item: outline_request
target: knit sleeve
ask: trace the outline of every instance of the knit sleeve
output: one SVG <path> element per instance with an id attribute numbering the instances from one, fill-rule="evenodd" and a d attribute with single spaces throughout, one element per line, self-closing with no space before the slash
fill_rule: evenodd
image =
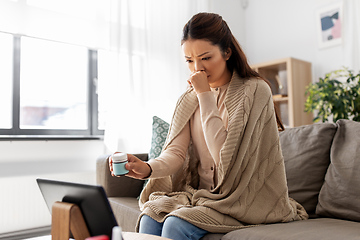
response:
<path id="1" fill-rule="evenodd" d="M 190 127 L 188 122 L 177 137 L 176 136 L 166 149 L 162 152 L 160 156 L 154 159 L 149 160 L 148 163 L 152 169 L 152 173 L 150 178 L 160 178 L 168 176 L 176 172 L 183 164 L 185 160 L 186 156 L 186 152 L 189 145 L 190 139 Z"/>
<path id="2" fill-rule="evenodd" d="M 216 165 L 218 165 L 220 158 L 220 151 L 224 144 L 227 136 L 227 130 L 226 130 L 222 119 L 213 93 L 211 91 L 198 94 L 199 103 L 200 109 L 201 120 L 205 139 L 206 143 L 211 155 L 214 160 Z"/>

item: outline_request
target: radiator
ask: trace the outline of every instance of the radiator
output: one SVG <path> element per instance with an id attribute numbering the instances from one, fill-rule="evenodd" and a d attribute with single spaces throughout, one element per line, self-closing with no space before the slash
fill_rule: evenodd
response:
<path id="1" fill-rule="evenodd" d="M 36 182 L 36 178 L 45 178 L 64 181 L 68 181 L 89 184 L 96 184 L 96 180 L 95 171 L 85 172 L 78 173 L 74 172 L 70 173 L 55 174 L 31 176 L 21 176 L 0 178 L 0 234 L 8 233 L 44 227 L 51 225 L 51 216 Z"/>

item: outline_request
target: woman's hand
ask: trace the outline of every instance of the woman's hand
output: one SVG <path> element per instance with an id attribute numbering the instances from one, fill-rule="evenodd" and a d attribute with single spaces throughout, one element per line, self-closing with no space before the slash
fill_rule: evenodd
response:
<path id="1" fill-rule="evenodd" d="M 194 87 L 194 89 L 197 94 L 208 91 L 211 91 L 208 81 L 206 72 L 204 71 L 197 71 L 190 75 L 190 77 L 188 80 L 189 85 Z"/>
<path id="2" fill-rule="evenodd" d="M 127 154 L 128 159 L 128 163 L 126 163 L 125 168 L 130 171 L 124 176 L 133 177 L 131 178 L 141 179 L 145 178 L 149 176 L 151 172 L 149 165 L 136 157 L 130 154 Z M 114 172 L 113 174 L 112 160 L 112 156 L 110 156 L 109 159 L 109 163 L 110 171 L 112 176 L 115 176 Z M 113 154 L 118 153 L 120 152 L 116 152 Z"/>

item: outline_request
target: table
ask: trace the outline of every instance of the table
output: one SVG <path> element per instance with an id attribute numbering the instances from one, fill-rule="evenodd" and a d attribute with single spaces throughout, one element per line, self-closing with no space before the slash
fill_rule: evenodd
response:
<path id="1" fill-rule="evenodd" d="M 161 237 L 153 235 L 144 234 L 132 232 L 122 232 L 124 240 L 167 240 L 168 238 Z M 51 235 L 47 235 L 45 236 L 36 237 L 32 238 L 28 238 L 27 240 L 51 240 Z M 70 240 L 75 240 L 71 238 L 70 238 Z"/>
<path id="2" fill-rule="evenodd" d="M 122 232 L 124 240 L 134 240 L 132 239 L 141 240 L 163 240 L 170 239 L 162 237 L 159 236 L 144 234 L 132 232 Z"/>

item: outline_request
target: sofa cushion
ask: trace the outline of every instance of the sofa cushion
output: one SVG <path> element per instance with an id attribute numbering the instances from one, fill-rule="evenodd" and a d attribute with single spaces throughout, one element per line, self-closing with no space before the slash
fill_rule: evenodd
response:
<path id="1" fill-rule="evenodd" d="M 139 208 L 138 201 L 136 198 L 128 197 L 110 197 L 108 199 L 115 217 L 119 226 L 121 227 L 123 231 L 131 232 L 135 232 L 136 228 L 136 224 L 139 216 L 141 212 Z"/>
<path id="2" fill-rule="evenodd" d="M 304 206 L 304 207 L 310 216 L 315 214 L 316 206 L 318 202 L 318 195 L 324 180 L 325 175 L 330 161 L 330 149 L 333 138 L 336 131 L 336 125 L 332 123 L 323 123 L 319 124 L 316 124 L 290 128 L 280 133 L 280 141 L 285 164 L 289 192 L 289 196 L 291 197 Z"/>
<path id="3" fill-rule="evenodd" d="M 149 160 L 158 157 L 161 153 L 161 152 L 166 140 L 170 125 L 166 122 L 160 118 L 156 116 L 153 117 L 152 129 L 152 133 L 151 148 L 148 156 Z M 145 187 L 147 183 L 149 180 L 148 179 L 144 181 L 143 187 Z M 141 196 L 138 196 L 138 200 L 139 198 Z"/>
<path id="4" fill-rule="evenodd" d="M 313 219 L 298 221 L 287 223 L 280 223 L 257 226 L 233 231 L 222 237 L 222 240 L 283 240 L 296 239 L 317 240 L 321 239 L 332 240 L 337 240 L 341 239 L 352 240 L 359 239 L 360 231 L 359 223 L 350 221 L 335 219 L 320 218 L 316 219 Z"/>
<path id="5" fill-rule="evenodd" d="M 360 123 L 358 122 L 347 120 L 337 120 L 338 129 L 335 135 L 331 151 L 331 163 L 325 177 L 325 181 L 319 196 L 319 203 L 317 207 L 317 214 L 327 216 L 357 221 L 360 221 L 360 206 L 359 202 L 360 196 L 360 192 L 359 188 L 360 184 Z"/>
<path id="6" fill-rule="evenodd" d="M 225 234 L 215 233 L 209 233 L 207 234 L 200 239 L 202 240 L 221 240 L 224 235 Z"/>
<path id="7" fill-rule="evenodd" d="M 151 148 L 149 152 L 149 159 L 153 159 L 159 156 L 161 152 L 167 136 L 169 129 L 169 124 L 160 118 L 154 115 L 153 120 L 152 129 L 152 133 Z"/>

